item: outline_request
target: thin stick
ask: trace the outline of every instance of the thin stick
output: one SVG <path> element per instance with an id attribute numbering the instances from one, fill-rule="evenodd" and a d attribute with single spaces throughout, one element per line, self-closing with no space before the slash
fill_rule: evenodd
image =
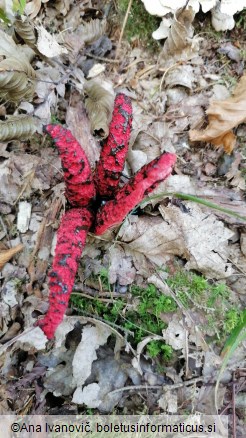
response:
<path id="1" fill-rule="evenodd" d="M 116 393 L 125 391 L 130 390 L 144 390 L 149 389 L 147 390 L 154 389 L 161 389 L 165 392 L 169 390 L 172 390 L 184 387 L 189 386 L 198 382 L 203 381 L 203 377 L 199 377 L 188 381 L 171 385 L 164 385 L 166 386 L 160 385 L 146 385 L 126 386 L 112 391 L 108 393 L 108 395 L 112 395 Z"/>
<path id="2" fill-rule="evenodd" d="M 111 59 L 104 57 L 97 56 L 90 53 L 85 52 L 85 54 L 86 56 L 94 59 L 97 60 L 105 62 L 113 63 L 118 64 L 120 61 L 120 59 Z"/>
<path id="3" fill-rule="evenodd" d="M 124 19 L 120 35 L 117 47 L 116 52 L 115 58 L 117 59 L 119 57 L 119 53 L 122 41 L 123 36 L 127 22 L 130 11 L 132 4 L 133 0 L 129 0 L 129 1 L 126 13 Z"/>

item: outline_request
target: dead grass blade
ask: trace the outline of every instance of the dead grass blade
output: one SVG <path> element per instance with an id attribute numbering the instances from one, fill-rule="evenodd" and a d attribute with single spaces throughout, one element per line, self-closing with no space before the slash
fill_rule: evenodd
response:
<path id="1" fill-rule="evenodd" d="M 6 250 L 4 250 L 0 251 L 0 270 L 2 270 L 6 263 L 15 255 L 23 249 L 23 245 L 21 244 L 18 245 L 10 249 Z"/>

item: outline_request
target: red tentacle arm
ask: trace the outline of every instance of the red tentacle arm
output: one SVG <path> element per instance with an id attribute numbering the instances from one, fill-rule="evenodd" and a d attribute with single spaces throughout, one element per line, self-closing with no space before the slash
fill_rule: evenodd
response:
<path id="1" fill-rule="evenodd" d="M 160 182 L 165 180 L 171 173 L 176 160 L 176 154 L 165 153 L 160 156 L 141 168 L 139 171 L 127 184 L 117 191 L 114 199 L 108 202 L 98 210 L 96 218 L 95 230 L 94 231 L 96 235 L 101 235 L 111 227 L 121 223 L 128 213 L 138 204 L 143 200 L 145 196 L 151 192 Z"/>
<path id="2" fill-rule="evenodd" d="M 96 194 L 96 192 L 90 165 L 84 151 L 78 142 L 73 136 L 70 131 L 64 128 L 60 125 L 46 125 L 45 129 L 51 136 L 54 140 L 59 152 L 62 163 L 62 167 L 64 172 L 64 178 L 66 186 L 66 196 L 71 205 L 78 207 L 83 207 L 88 206 Z"/>
<path id="3" fill-rule="evenodd" d="M 49 339 L 53 338 L 56 329 L 62 321 L 66 310 L 68 306 L 69 299 L 74 283 L 79 261 L 85 244 L 87 233 L 91 226 L 92 222 L 92 213 L 86 208 L 73 208 L 65 213 L 62 218 L 60 226 L 57 233 L 57 243 L 52 268 L 49 274 L 49 309 L 43 320 L 38 321 L 37 323 Z"/>
<path id="4" fill-rule="evenodd" d="M 122 93 L 118 93 L 115 99 L 113 114 L 109 129 L 109 133 L 108 137 L 104 143 L 101 150 L 100 158 L 97 164 L 94 179 L 96 186 L 97 194 L 103 197 L 112 197 L 118 187 L 121 175 L 123 170 L 128 149 L 128 145 L 130 137 L 132 122 L 132 107 L 130 98 Z"/>

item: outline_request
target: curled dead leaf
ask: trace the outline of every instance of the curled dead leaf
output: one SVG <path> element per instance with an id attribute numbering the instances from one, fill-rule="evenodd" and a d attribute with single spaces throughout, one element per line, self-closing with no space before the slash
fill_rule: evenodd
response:
<path id="1" fill-rule="evenodd" d="M 22 100 L 31 100 L 34 92 L 34 81 L 36 74 L 24 52 L 16 45 L 13 39 L 4 32 L 0 30 L 0 55 L 6 58 L 0 61 L 0 99 L 1 99 L 18 103 Z"/>
<path id="2" fill-rule="evenodd" d="M 99 134 L 103 138 L 107 138 L 109 131 L 109 125 L 112 113 L 113 104 L 114 100 L 114 96 L 112 92 L 105 88 L 97 82 L 92 80 L 88 82 L 85 86 L 85 90 L 88 96 L 85 101 L 85 105 L 88 116 L 91 123 L 91 132 Z"/>
<path id="3" fill-rule="evenodd" d="M 176 61 L 178 62 L 188 60 L 192 58 L 197 55 L 199 47 L 199 38 L 193 36 L 194 30 L 192 24 L 195 14 L 194 10 L 192 8 L 184 9 L 182 8 L 177 11 L 174 18 L 173 22 L 169 30 L 167 40 L 166 40 L 162 51 L 159 58 L 159 62 L 161 67 L 166 66 L 170 63 L 173 65 Z"/>
<path id="4" fill-rule="evenodd" d="M 33 133 L 37 130 L 36 121 L 34 117 L 23 115 L 16 116 L 9 116 L 6 121 L 0 121 L 0 141 L 8 141 L 16 139 L 22 140 L 31 137 Z"/>
<path id="5" fill-rule="evenodd" d="M 95 19 L 88 22 L 83 25 L 81 25 L 80 30 L 83 32 L 80 36 L 86 45 L 87 44 L 91 43 L 96 40 L 105 33 L 106 27 L 106 21 L 104 20 Z"/>
<path id="6" fill-rule="evenodd" d="M 16 254 L 21 251 L 22 251 L 23 247 L 23 245 L 21 244 L 18 245 L 10 249 L 6 250 L 1 250 L 0 253 L 0 270 L 2 270 L 2 269 L 7 262 Z"/>
<path id="7" fill-rule="evenodd" d="M 246 74 L 244 74 L 235 89 L 232 96 L 227 99 L 219 101 L 212 101 L 207 111 L 209 123 L 206 129 L 202 131 L 192 130 L 188 133 L 191 141 L 207 141 L 217 147 L 219 146 L 223 146 L 226 153 L 230 154 L 235 146 L 236 138 L 231 129 L 246 121 Z"/>
<path id="8" fill-rule="evenodd" d="M 36 36 L 34 32 L 34 27 L 30 20 L 26 19 L 24 22 L 22 19 L 16 19 L 14 26 L 15 32 L 22 38 L 25 43 L 31 47 L 35 46 L 36 40 Z"/>

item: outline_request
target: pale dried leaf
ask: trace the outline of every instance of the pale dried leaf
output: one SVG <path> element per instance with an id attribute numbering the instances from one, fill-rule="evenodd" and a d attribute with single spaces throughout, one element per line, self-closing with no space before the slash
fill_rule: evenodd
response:
<path id="1" fill-rule="evenodd" d="M 236 138 L 231 129 L 246 121 L 246 74 L 244 74 L 235 89 L 232 96 L 226 100 L 218 101 L 212 101 L 207 111 L 209 123 L 206 129 L 203 131 L 190 130 L 189 134 L 191 141 L 207 141 L 216 146 L 220 146 L 223 145 L 226 153 L 230 154 L 235 146 Z"/>
<path id="2" fill-rule="evenodd" d="M 21 244 L 20 244 L 16 246 L 7 250 L 1 250 L 0 253 L 0 271 L 4 266 L 12 257 L 23 249 L 23 245 Z"/>
<path id="3" fill-rule="evenodd" d="M 145 165 L 147 161 L 147 157 L 146 153 L 140 150 L 134 150 L 130 149 L 128 153 L 128 159 L 130 163 L 133 173 L 136 173 L 141 167 Z"/>
<path id="4" fill-rule="evenodd" d="M 165 265 L 170 256 L 175 254 L 188 259 L 188 252 L 185 247 L 185 243 L 181 232 L 177 228 L 176 224 L 168 223 L 164 221 L 159 217 L 140 217 L 136 219 L 136 216 L 133 216 L 121 227 L 119 235 L 123 241 L 128 243 L 128 247 L 133 253 L 134 258 L 138 259 L 138 253 L 141 253 L 159 266 Z"/>
<path id="5" fill-rule="evenodd" d="M 8 141 L 17 139 L 20 140 L 27 139 L 31 137 L 37 129 L 36 121 L 33 117 L 22 115 L 16 116 L 9 116 L 6 121 L 0 121 L 0 141 Z"/>
<path id="6" fill-rule="evenodd" d="M 109 124 L 111 117 L 113 108 L 114 96 L 112 92 L 107 89 L 99 83 L 95 81 L 91 80 L 85 86 L 85 90 L 88 96 L 86 100 L 85 99 L 85 104 L 89 119 L 91 123 L 91 132 L 99 134 L 103 138 L 107 137 L 109 132 Z"/>
<path id="7" fill-rule="evenodd" d="M 91 374 L 91 368 L 93 361 L 97 359 L 96 351 L 100 346 L 105 344 L 108 338 L 111 334 L 111 330 L 105 326 L 99 325 L 97 326 L 87 326 L 83 329 L 81 341 L 76 350 L 73 360 L 72 364 L 73 370 L 73 379 L 77 386 L 83 385 L 86 380 Z"/>
<path id="8" fill-rule="evenodd" d="M 7 57 L 11 56 L 16 57 L 18 56 L 19 58 L 19 54 L 17 48 L 17 47 L 13 39 L 2 30 L 0 28 L 0 55 L 3 56 L 3 55 Z"/>
<path id="9" fill-rule="evenodd" d="M 87 76 L 88 79 L 91 79 L 97 76 L 98 76 L 105 71 L 106 68 L 104 64 L 95 64 L 89 71 L 88 75 Z"/>
<path id="10" fill-rule="evenodd" d="M 28 229 L 31 215 L 31 212 L 32 204 L 26 201 L 21 201 L 23 202 L 19 202 L 19 209 L 17 219 L 17 228 L 21 233 L 25 233 Z"/>
<path id="11" fill-rule="evenodd" d="M 171 390 L 169 391 L 165 391 L 165 394 L 162 395 L 158 401 L 158 404 L 160 408 L 164 410 L 164 412 L 167 412 L 171 414 L 177 414 L 178 410 L 178 398 L 177 393 L 176 393 Z"/>
<path id="12" fill-rule="evenodd" d="M 185 353 L 186 343 L 186 330 L 182 322 L 182 320 L 178 322 L 178 318 L 175 316 L 173 320 L 169 323 L 168 327 L 162 331 L 163 337 L 167 344 L 173 346 L 171 347 L 175 350 L 181 350 Z"/>
<path id="13" fill-rule="evenodd" d="M 38 33 L 37 45 L 37 49 L 38 49 L 40 53 L 49 58 L 51 58 L 64 54 L 68 53 L 67 49 L 59 44 L 55 35 L 51 34 L 42 26 L 36 26 L 36 29 Z"/>
<path id="14" fill-rule="evenodd" d="M 56 176 L 60 171 L 60 161 L 58 157 L 50 154 L 50 150 L 48 149 L 43 151 L 44 153 L 44 158 L 29 154 L 19 154 L 13 153 L 8 160 L 6 160 L 0 164 L 0 198 L 7 204 L 13 204 L 21 193 L 28 198 L 33 192 L 38 190 L 40 191 L 49 189 L 55 174 Z M 23 188 L 25 189 L 23 193 Z"/>
<path id="15" fill-rule="evenodd" d="M 135 267 L 139 256 L 141 261 L 143 255 L 159 266 L 164 266 L 171 255 L 177 255 L 187 260 L 186 269 L 194 269 L 204 274 L 209 278 L 222 278 L 230 276 L 232 272 L 231 265 L 227 262 L 229 255 L 228 239 L 232 237 L 233 233 L 211 214 L 202 211 L 200 207 L 190 202 L 185 202 L 187 211 L 183 211 L 178 207 L 171 205 L 165 208 L 160 205 L 159 209 L 164 219 L 163 223 L 159 217 L 139 217 L 136 221 L 136 216 L 130 217 L 123 225 L 120 230 L 119 235 L 123 241 L 128 243 L 128 249 L 132 251 Z"/>
<path id="16" fill-rule="evenodd" d="M 48 1 L 49 0 L 31 0 L 33 1 L 28 1 L 25 8 L 25 14 L 29 16 L 30 20 L 31 19 L 35 18 L 38 14 L 40 10 L 42 3 L 44 3 Z"/>
<path id="17" fill-rule="evenodd" d="M 164 209 L 161 205 L 159 209 L 165 221 L 177 228 L 184 239 L 186 249 L 189 253 L 188 262 L 185 267 L 188 269 L 194 269 L 204 274 L 209 278 L 222 278 L 229 277 L 232 273 L 232 269 L 231 265 L 228 261 L 229 253 L 228 240 L 233 236 L 233 232 L 226 228 L 222 222 L 216 219 L 213 214 L 208 215 L 207 212 L 203 212 L 197 204 L 186 201 L 185 205 L 188 211 L 183 213 L 182 210 L 173 206 L 169 206 Z"/>
<path id="18" fill-rule="evenodd" d="M 33 327 L 35 328 L 25 330 L 21 335 L 20 340 L 21 344 L 27 344 L 26 351 L 30 350 L 30 346 L 35 348 L 37 350 L 41 350 L 45 349 L 47 339 L 45 335 L 42 330 L 38 327 Z"/>
<path id="19" fill-rule="evenodd" d="M 169 87 L 169 88 L 178 85 L 191 89 L 192 89 L 194 84 L 197 80 L 197 78 L 195 74 L 191 65 L 182 65 L 180 66 L 176 66 L 168 71 L 165 77 L 165 85 Z"/>
<path id="20" fill-rule="evenodd" d="M 99 397 L 100 391 L 100 386 L 96 383 L 91 383 L 83 388 L 83 390 L 81 387 L 77 387 L 73 395 L 73 403 L 75 403 L 81 405 L 85 404 L 87 407 L 92 408 L 98 408 L 101 403 L 101 401 Z"/>
<path id="21" fill-rule="evenodd" d="M 135 278 L 136 274 L 136 270 L 132 263 L 132 257 L 127 256 L 123 248 L 119 246 L 112 246 L 109 250 L 109 256 L 110 254 L 109 263 L 110 263 L 109 270 L 109 280 L 112 285 L 117 282 L 121 285 L 125 285 L 132 284 Z"/>

